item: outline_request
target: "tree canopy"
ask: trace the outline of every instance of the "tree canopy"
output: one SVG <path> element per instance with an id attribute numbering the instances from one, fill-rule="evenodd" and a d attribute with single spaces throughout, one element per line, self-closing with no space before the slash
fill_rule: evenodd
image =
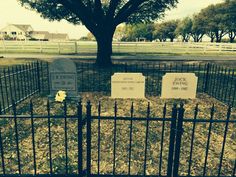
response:
<path id="1" fill-rule="evenodd" d="M 153 39 L 153 32 L 154 28 L 153 24 L 152 24 L 138 23 L 140 24 L 130 25 L 126 25 L 124 28 L 124 35 L 122 39 L 124 41 L 139 41 L 144 38 L 145 40 L 152 41 Z"/>
<path id="2" fill-rule="evenodd" d="M 112 48 L 111 44 L 114 33 L 117 26 L 122 23 L 131 23 L 150 22 L 154 21 L 164 15 L 165 10 L 174 7 L 179 0 L 18 0 L 21 4 L 21 5 L 26 7 L 26 8 L 35 10 L 42 15 L 41 16 L 50 20 L 60 20 L 64 19 L 71 23 L 76 24 L 81 24 L 85 25 L 90 32 L 94 35 L 97 41 L 98 45 L 98 50 L 97 63 L 100 64 L 110 64 L 111 62 L 110 57 L 112 52 Z"/>
<path id="3" fill-rule="evenodd" d="M 224 7 L 227 12 L 227 14 L 225 16 L 224 20 L 226 21 L 224 21 L 226 28 L 227 26 L 228 35 L 230 39 L 231 44 L 234 40 L 236 36 L 236 1 L 234 0 L 233 1 L 227 0 L 224 6 Z"/>
<path id="4" fill-rule="evenodd" d="M 182 40 L 183 42 L 187 42 L 189 41 L 192 28 L 192 23 L 193 23 L 191 18 L 189 17 L 184 18 L 183 20 L 179 22 L 175 31 L 176 35 L 178 35 L 178 34 L 182 36 Z"/>
<path id="5" fill-rule="evenodd" d="M 226 0 L 225 2 L 213 5 L 211 5 L 206 8 L 202 9 L 198 16 L 201 18 L 202 24 L 205 28 L 205 29 L 206 34 L 210 37 L 212 42 L 213 42 L 215 38 L 216 42 L 221 42 L 222 38 L 223 37 L 228 33 L 230 38 L 230 42 L 234 42 L 233 41 L 235 37 L 236 25 L 236 1 L 234 0 Z"/>

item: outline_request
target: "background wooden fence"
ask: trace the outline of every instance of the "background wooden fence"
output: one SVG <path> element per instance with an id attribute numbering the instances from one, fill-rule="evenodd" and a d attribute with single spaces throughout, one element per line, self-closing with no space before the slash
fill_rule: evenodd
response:
<path id="1" fill-rule="evenodd" d="M 187 53 L 196 54 L 236 54 L 236 44 L 224 43 L 196 43 L 188 42 L 190 43 L 174 42 L 113 42 L 113 53 L 116 54 L 128 53 L 131 54 L 154 54 L 161 53 L 184 54 L 189 54 Z M 83 41 L 78 42 L 72 41 L 57 42 L 43 41 L 6 41 L 2 40 L 0 43 L 0 52 L 8 52 L 12 53 L 16 52 L 29 53 L 48 53 L 71 54 L 96 54 L 97 50 L 97 44 L 93 41 L 89 42 Z"/>

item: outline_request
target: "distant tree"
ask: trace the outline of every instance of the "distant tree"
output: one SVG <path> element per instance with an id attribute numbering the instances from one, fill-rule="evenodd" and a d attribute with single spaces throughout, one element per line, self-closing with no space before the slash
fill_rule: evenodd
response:
<path id="1" fill-rule="evenodd" d="M 113 38 L 114 38 L 119 41 L 121 41 L 125 35 L 125 25 L 121 25 L 117 27 L 114 34 Z"/>
<path id="2" fill-rule="evenodd" d="M 187 17 L 185 18 L 178 23 L 175 33 L 178 35 L 180 35 L 182 38 L 182 42 L 187 42 L 189 41 L 192 27 L 193 23 L 192 25 L 192 19 L 189 17 Z"/>
<path id="3" fill-rule="evenodd" d="M 166 39 L 170 39 L 171 42 L 173 42 L 173 41 L 176 36 L 176 32 L 175 32 L 179 22 L 178 20 L 170 20 L 172 21 L 167 21 L 162 23 L 159 25 L 157 24 L 156 26 L 156 30 L 154 32 L 154 36 L 157 38 L 161 41 L 166 41 Z"/>
<path id="4" fill-rule="evenodd" d="M 138 40 L 139 42 L 139 40 L 144 38 L 149 41 L 152 41 L 153 39 L 153 32 L 154 28 L 153 24 L 149 23 L 151 24 L 139 23 L 141 24 L 130 25 L 126 25 L 125 30 L 125 34 L 123 38 L 124 41 L 134 41 Z"/>
<path id="5" fill-rule="evenodd" d="M 224 5 L 225 11 L 226 15 L 225 13 L 225 18 L 224 22 L 227 29 L 228 35 L 231 43 L 233 43 L 236 36 L 236 2 L 235 0 L 233 1 L 227 0 Z"/>
<path id="6" fill-rule="evenodd" d="M 89 32 L 86 37 L 88 37 L 86 38 L 90 41 L 94 41 L 95 39 L 94 35 L 90 32 Z"/>
<path id="7" fill-rule="evenodd" d="M 193 17 L 192 23 L 191 34 L 190 34 L 192 37 L 195 43 L 196 42 L 200 42 L 202 39 L 202 38 L 206 32 L 205 25 L 204 27 L 204 22 L 202 20 L 201 16 L 199 14 L 195 14 Z"/>
<path id="8" fill-rule="evenodd" d="M 154 21 L 164 15 L 165 10 L 174 7 L 179 0 L 111 0 L 18 0 L 24 7 L 35 10 L 42 15 L 41 16 L 50 20 L 60 20 L 64 19 L 71 23 L 76 24 L 84 24 L 87 28 L 95 37 L 98 45 L 97 54 L 97 58 L 96 63 L 101 66 L 111 65 L 112 43 L 113 36 L 117 26 L 122 23 L 137 23 Z"/>
<path id="9" fill-rule="evenodd" d="M 219 3 L 221 4 L 211 5 L 204 9 L 202 9 L 198 16 L 201 18 L 202 22 L 205 27 L 206 34 L 211 38 L 211 42 L 215 41 L 214 40 L 215 38 L 216 42 L 221 42 L 223 36 L 225 36 L 228 32 L 226 22 L 227 13 L 228 9 L 226 8 L 225 7 L 225 3 Z"/>
<path id="10" fill-rule="evenodd" d="M 169 38 L 172 43 L 174 40 L 177 36 L 176 32 L 175 32 L 179 22 L 179 20 L 173 20 L 165 22 L 164 21 L 163 25 L 165 33 L 166 38 Z"/>
<path id="11" fill-rule="evenodd" d="M 89 41 L 89 40 L 86 36 L 82 36 L 79 40 L 80 41 Z"/>
<path id="12" fill-rule="evenodd" d="M 205 30 L 207 36 L 210 37 L 211 41 L 211 42 L 215 42 L 214 41 L 216 37 L 216 32 L 218 27 L 217 26 L 217 22 L 216 24 L 215 19 L 210 19 L 215 15 L 216 11 L 215 13 L 215 6 L 213 5 L 211 5 L 206 8 L 201 10 L 202 11 L 198 14 L 204 24 Z"/>
<path id="13" fill-rule="evenodd" d="M 166 41 L 166 37 L 163 25 L 163 23 L 158 23 L 156 24 L 155 25 L 155 30 L 153 32 L 153 36 L 154 38 L 159 40 L 161 42 L 165 42 Z"/>
<path id="14" fill-rule="evenodd" d="M 144 38 L 149 41 L 152 41 L 153 39 L 153 33 L 152 35 L 154 28 L 153 24 L 137 24 L 136 26 L 135 24 L 134 32 L 133 30 L 135 38 L 139 40 L 138 41 L 142 38 Z"/>

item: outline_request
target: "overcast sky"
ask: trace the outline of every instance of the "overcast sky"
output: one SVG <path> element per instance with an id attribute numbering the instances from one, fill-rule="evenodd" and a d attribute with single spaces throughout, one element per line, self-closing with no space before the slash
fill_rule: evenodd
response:
<path id="1" fill-rule="evenodd" d="M 82 36 L 86 36 L 88 32 L 84 26 L 77 26 L 70 24 L 65 21 L 57 22 L 50 22 L 40 17 L 40 15 L 33 11 L 28 10 L 20 6 L 17 0 L 0 0 L 0 29 L 4 27 L 8 24 L 31 24 L 34 30 L 42 30 L 52 32 L 64 33 L 68 33 L 71 38 L 79 38 Z M 207 7 L 208 5 L 223 2 L 223 0 L 180 0 L 176 8 L 166 12 L 165 20 L 181 18 L 188 16 L 190 16 L 194 13 L 198 13 L 201 9 Z"/>

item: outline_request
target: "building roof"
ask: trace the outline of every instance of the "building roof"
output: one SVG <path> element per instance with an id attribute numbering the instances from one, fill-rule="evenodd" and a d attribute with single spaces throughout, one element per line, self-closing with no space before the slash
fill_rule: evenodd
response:
<path id="1" fill-rule="evenodd" d="M 27 32 L 30 27 L 32 30 L 32 26 L 31 25 L 27 25 L 15 24 L 11 24 L 25 32 Z"/>
<path id="2" fill-rule="evenodd" d="M 49 33 L 48 36 L 49 39 L 64 39 L 68 38 L 68 34 L 64 33 Z"/>
<path id="3" fill-rule="evenodd" d="M 46 39 L 51 40 L 65 40 L 69 39 L 69 37 L 67 33 L 50 33 L 47 31 L 34 31 L 31 25 L 25 24 L 10 24 L 7 26 L 11 25 L 25 32 L 26 34 L 26 32 L 30 32 L 29 35 L 34 35 L 36 36 L 34 37 L 39 36 L 43 37 L 42 36 Z"/>
<path id="4" fill-rule="evenodd" d="M 50 33 L 47 31 L 32 31 L 31 35 L 32 34 L 41 34 L 48 35 Z"/>

